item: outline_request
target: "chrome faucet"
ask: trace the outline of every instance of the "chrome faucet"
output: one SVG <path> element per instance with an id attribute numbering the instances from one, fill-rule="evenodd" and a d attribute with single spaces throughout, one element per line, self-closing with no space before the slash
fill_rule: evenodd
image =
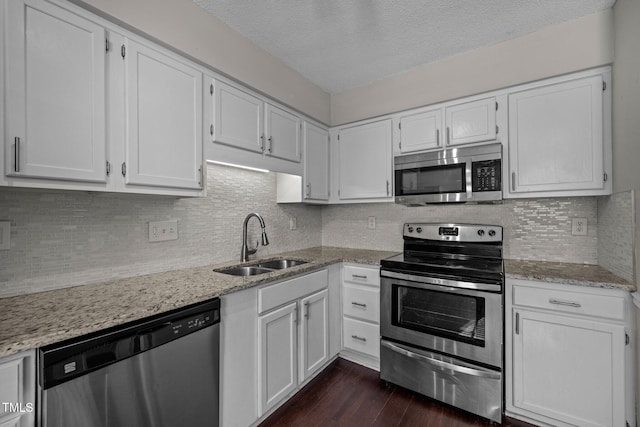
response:
<path id="1" fill-rule="evenodd" d="M 251 217 L 256 217 L 259 221 L 262 231 L 262 245 L 266 247 L 269 243 L 265 228 L 265 224 L 263 218 L 257 213 L 253 212 L 253 213 L 248 214 L 244 220 L 243 227 L 243 242 L 241 252 L 241 261 L 244 262 L 248 260 L 248 256 L 253 254 L 257 252 L 259 245 L 259 240 L 256 244 L 256 248 L 249 248 L 247 240 L 247 226 L 249 221 Z"/>

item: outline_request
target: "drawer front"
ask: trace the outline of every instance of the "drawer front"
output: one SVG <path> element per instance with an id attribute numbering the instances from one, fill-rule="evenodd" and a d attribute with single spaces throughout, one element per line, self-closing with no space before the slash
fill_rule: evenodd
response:
<path id="1" fill-rule="evenodd" d="M 325 269 L 286 281 L 263 287 L 258 290 L 258 309 L 259 313 L 265 312 L 323 289 L 328 288 L 328 270 Z"/>
<path id="2" fill-rule="evenodd" d="M 367 354 L 379 359 L 380 347 L 380 334 L 378 325 L 344 317 L 343 320 L 343 347 L 352 350 Z"/>
<path id="3" fill-rule="evenodd" d="M 377 323 L 379 323 L 380 311 L 379 307 L 380 303 L 379 289 L 371 287 L 355 285 L 345 283 L 343 286 L 343 314 L 352 317 Z"/>
<path id="4" fill-rule="evenodd" d="M 513 289 L 513 304 L 516 305 L 546 309 L 561 312 L 594 316 L 618 320 L 624 320 L 624 300 L 620 297 L 568 291 L 547 289 L 516 285 Z"/>
<path id="5" fill-rule="evenodd" d="M 343 281 L 345 282 L 352 283 L 375 286 L 380 286 L 380 270 L 376 267 L 369 267 L 350 265 L 345 265 L 343 269 Z"/>

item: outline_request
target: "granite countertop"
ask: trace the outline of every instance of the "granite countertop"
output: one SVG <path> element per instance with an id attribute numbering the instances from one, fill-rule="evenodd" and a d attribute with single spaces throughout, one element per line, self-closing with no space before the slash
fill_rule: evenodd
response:
<path id="1" fill-rule="evenodd" d="M 326 247 L 316 247 L 250 260 L 247 265 L 259 260 L 290 258 L 305 260 L 309 263 L 256 276 L 242 277 L 216 273 L 212 269 L 239 264 L 237 261 L 116 280 L 0 299 L 0 357 L 58 342 L 204 301 L 250 287 L 312 271 L 337 262 L 351 262 L 363 264 L 379 265 L 380 260 L 396 253 L 392 252 Z"/>
<path id="2" fill-rule="evenodd" d="M 636 286 L 632 283 L 615 275 L 602 267 L 595 265 L 519 260 L 504 260 L 506 278 L 540 281 L 581 286 L 617 289 L 633 292 L 636 290 Z"/>

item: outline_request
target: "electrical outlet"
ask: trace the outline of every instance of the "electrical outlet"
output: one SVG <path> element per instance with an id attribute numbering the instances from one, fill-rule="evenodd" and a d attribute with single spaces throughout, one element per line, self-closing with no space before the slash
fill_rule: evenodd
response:
<path id="1" fill-rule="evenodd" d="M 0 250 L 10 250 L 10 234 L 11 232 L 10 221 L 0 221 Z"/>
<path id="2" fill-rule="evenodd" d="M 297 226 L 297 218 L 294 216 L 290 216 L 289 219 L 289 226 L 290 230 L 296 230 Z"/>
<path id="3" fill-rule="evenodd" d="M 376 217 L 374 216 L 369 216 L 368 219 L 368 229 L 375 229 L 376 227 Z"/>
<path id="4" fill-rule="evenodd" d="M 167 221 L 163 221 L 149 222 L 149 242 L 155 242 L 171 240 L 178 240 L 178 220 L 169 220 Z"/>
<path id="5" fill-rule="evenodd" d="M 571 231 L 572 235 L 586 236 L 587 234 L 587 219 L 585 218 L 572 218 L 572 229 Z"/>

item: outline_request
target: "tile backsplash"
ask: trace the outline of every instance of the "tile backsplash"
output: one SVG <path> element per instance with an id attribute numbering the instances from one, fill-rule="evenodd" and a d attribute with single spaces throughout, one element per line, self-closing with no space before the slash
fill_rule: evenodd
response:
<path id="1" fill-rule="evenodd" d="M 598 214 L 600 226 L 600 231 L 598 241 L 598 256 L 599 265 L 619 276 L 633 282 L 634 278 L 634 201 L 634 192 L 628 191 L 614 194 L 608 197 L 598 197 Z"/>
<path id="2" fill-rule="evenodd" d="M 321 207 L 298 205 L 277 205 L 275 199 L 275 174 L 250 171 L 215 165 L 208 167 L 208 196 L 200 199 L 182 199 L 154 196 L 93 193 L 70 191 L 49 191 L 0 188 L 0 220 L 11 220 L 11 249 L 0 251 L 0 297 L 177 269 L 239 259 L 242 240 L 242 222 L 249 212 L 259 212 L 265 220 L 270 245 L 259 249 L 261 255 L 321 245 Z M 148 243 L 148 221 L 178 220 L 178 240 Z M 259 222 L 253 218 L 250 223 L 250 239 L 255 242 L 259 237 Z M 296 216 L 297 230 L 289 231 L 289 216 Z"/>
<path id="3" fill-rule="evenodd" d="M 453 222 L 500 225 L 504 227 L 504 258 L 597 264 L 597 244 L 598 234 L 597 201 L 595 197 L 506 200 L 501 204 L 486 205 L 458 204 L 434 205 L 422 207 L 408 207 L 388 203 L 382 204 L 336 205 L 325 207 L 322 214 L 322 245 L 333 246 L 360 247 L 383 250 L 402 251 L 401 227 L 404 222 L 418 221 L 429 222 Z M 573 217 L 588 218 L 587 236 L 573 236 L 570 231 Z M 376 229 L 368 229 L 368 216 L 376 216 Z"/>

